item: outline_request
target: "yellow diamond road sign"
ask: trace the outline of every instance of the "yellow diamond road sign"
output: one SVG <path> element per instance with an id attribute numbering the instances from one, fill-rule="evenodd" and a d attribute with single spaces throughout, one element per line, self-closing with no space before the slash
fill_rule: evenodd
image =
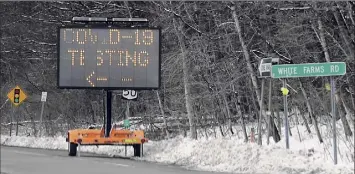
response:
<path id="1" fill-rule="evenodd" d="M 7 97 L 8 95 L 8 97 L 15 106 L 16 106 L 22 103 L 27 97 L 25 93 L 23 91 L 19 86 L 17 86 L 11 90 L 8 94 Z"/>

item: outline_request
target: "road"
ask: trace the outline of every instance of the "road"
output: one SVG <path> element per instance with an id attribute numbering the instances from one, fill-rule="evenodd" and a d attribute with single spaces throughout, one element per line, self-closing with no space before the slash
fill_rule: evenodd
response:
<path id="1" fill-rule="evenodd" d="M 56 174 L 226 174 L 224 173 L 218 173 L 188 170 L 178 166 L 159 164 L 129 159 L 116 158 L 87 153 L 81 153 L 81 157 L 70 157 L 67 155 L 67 151 L 55 150 L 36 149 L 16 147 L 1 146 L 1 174 L 49 174 L 47 173 Z"/>

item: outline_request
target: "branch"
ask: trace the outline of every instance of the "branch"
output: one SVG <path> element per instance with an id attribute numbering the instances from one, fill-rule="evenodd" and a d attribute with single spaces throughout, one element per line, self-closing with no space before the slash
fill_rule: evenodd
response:
<path id="1" fill-rule="evenodd" d="M 28 82 L 32 85 L 39 91 L 45 91 L 38 88 L 40 87 L 37 86 L 31 81 L 30 80 L 27 73 L 25 73 L 25 77 L 26 76 Z"/>
<path id="2" fill-rule="evenodd" d="M 157 2 L 151 2 L 158 6 L 163 8 L 166 12 L 171 13 L 176 17 L 177 17 L 185 24 L 194 30 L 202 35 L 206 35 L 203 33 L 199 30 L 186 22 L 181 15 L 171 10 L 161 6 L 162 5 L 155 3 Z"/>
<path id="3" fill-rule="evenodd" d="M 35 18 L 31 16 L 21 15 L 22 17 L 27 18 L 33 20 L 37 20 L 41 21 L 45 23 L 51 24 L 55 23 L 56 24 L 60 24 L 61 22 L 62 21 L 52 20 L 48 20 L 40 18 Z"/>
<path id="4" fill-rule="evenodd" d="M 127 8 L 116 4 L 107 3 L 109 4 L 105 4 L 108 5 L 115 7 L 118 7 L 124 9 L 125 9 Z M 145 12 L 146 14 L 146 11 L 140 9 L 128 7 L 131 11 L 132 9 L 136 11 Z"/>
<path id="5" fill-rule="evenodd" d="M 41 57 L 28 57 L 30 58 L 26 58 L 24 59 L 31 60 L 56 60 L 57 58 Z"/>
<path id="6" fill-rule="evenodd" d="M 3 29 L 8 26 L 16 23 L 24 21 L 26 19 L 23 19 L 16 21 L 3 25 L 1 25 L 1 29 Z M 40 12 L 37 12 L 32 15 L 31 16 L 31 17 L 36 15 L 40 13 L 41 12 L 43 11 L 38 11 Z"/>
<path id="7" fill-rule="evenodd" d="M 216 27 L 220 27 L 227 24 L 235 24 L 235 22 L 225 22 L 220 24 Z"/>
<path id="8" fill-rule="evenodd" d="M 308 6 L 304 7 L 291 7 L 277 8 L 273 8 L 275 9 L 283 11 L 288 10 L 305 10 L 313 8 L 311 7 Z"/>
<path id="9" fill-rule="evenodd" d="M 22 121 L 18 122 L 19 125 L 24 126 L 24 124 L 29 123 L 40 123 L 40 121 Z M 1 123 L 2 126 L 16 125 L 18 123 L 16 122 L 11 122 L 7 123 Z M 47 120 L 41 122 L 44 123 L 56 122 L 60 119 L 55 119 L 57 120 Z"/>
<path id="10" fill-rule="evenodd" d="M 10 99 L 7 98 L 3 105 L 0 107 L 0 111 L 8 101 Z"/>

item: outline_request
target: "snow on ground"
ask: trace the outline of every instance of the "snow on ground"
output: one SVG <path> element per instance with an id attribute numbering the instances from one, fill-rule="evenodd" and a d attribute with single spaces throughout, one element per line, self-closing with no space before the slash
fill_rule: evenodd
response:
<path id="1" fill-rule="evenodd" d="M 263 137 L 263 146 L 260 146 L 255 143 L 244 143 L 242 139 L 237 136 L 218 137 L 199 138 L 198 140 L 194 140 L 180 136 L 171 139 L 160 141 L 151 141 L 144 145 L 144 157 L 134 159 L 156 162 L 179 165 L 194 169 L 202 170 L 241 173 L 264 173 L 291 174 L 295 173 L 312 174 L 350 174 L 354 173 L 354 162 L 351 155 L 354 155 L 354 141 L 353 137 L 346 141 L 344 137 L 339 136 L 338 147 L 338 165 L 334 165 L 332 159 L 333 153 L 332 148 L 331 133 L 328 126 L 324 126 L 320 127 L 324 136 L 324 143 L 320 144 L 313 129 L 312 136 L 309 136 L 303 125 L 292 129 L 293 136 L 290 136 L 290 149 L 286 151 L 284 137 L 280 143 L 274 143 L 270 137 L 270 145 L 266 145 L 266 137 Z M 10 136 L 1 135 L 1 145 L 17 146 L 37 148 L 58 149 L 67 150 L 67 144 L 64 137 L 47 137 L 39 138 L 20 136 Z M 91 152 L 113 156 L 125 156 L 124 147 L 120 146 L 83 146 L 80 151 Z M 133 156 L 133 148 L 128 147 L 128 156 Z M 342 131 L 339 124 L 339 135 L 343 135 Z"/>

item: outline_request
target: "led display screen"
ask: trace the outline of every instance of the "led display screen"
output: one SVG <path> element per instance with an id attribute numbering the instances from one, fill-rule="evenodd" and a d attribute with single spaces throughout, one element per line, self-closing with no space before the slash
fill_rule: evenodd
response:
<path id="1" fill-rule="evenodd" d="M 58 31 L 59 32 L 58 51 L 58 88 L 95 88 L 102 89 L 106 88 L 117 89 L 158 89 L 160 86 L 160 28 L 100 28 L 68 27 L 60 27 Z"/>

